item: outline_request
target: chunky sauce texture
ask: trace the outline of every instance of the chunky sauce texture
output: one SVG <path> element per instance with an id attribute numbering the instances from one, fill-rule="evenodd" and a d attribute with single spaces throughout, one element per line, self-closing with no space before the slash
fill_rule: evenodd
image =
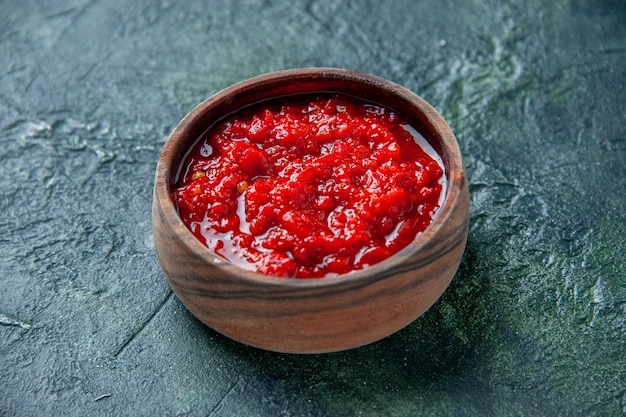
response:
<path id="1" fill-rule="evenodd" d="M 390 110 L 342 95 L 320 95 L 284 99 L 259 104 L 236 113 L 208 130 L 185 157 L 173 195 L 181 218 L 193 234 L 212 251 L 241 267 L 265 274 L 283 277 L 313 278 L 342 274 L 378 263 L 405 247 L 431 223 L 445 192 L 445 176 L 441 160 L 422 137 Z"/>

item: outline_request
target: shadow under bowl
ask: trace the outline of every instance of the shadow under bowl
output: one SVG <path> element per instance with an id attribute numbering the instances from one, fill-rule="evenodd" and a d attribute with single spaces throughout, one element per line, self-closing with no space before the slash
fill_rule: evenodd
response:
<path id="1" fill-rule="evenodd" d="M 205 324 L 228 337 L 248 345 L 272 351 L 296 353 L 316 353 L 346 350 L 377 341 L 403 328 L 424 313 L 444 292 L 458 269 L 467 241 L 469 213 L 469 193 L 459 147 L 451 130 L 442 117 L 423 99 L 401 86 L 375 76 L 347 70 L 327 68 L 307 68 L 282 71 L 259 76 L 232 86 L 212 96 L 192 110 L 175 128 L 164 145 L 156 170 L 152 211 L 154 241 L 158 259 L 173 290 L 186 307 Z M 343 275 L 316 279 L 278 278 L 242 269 L 213 253 L 190 232 L 179 217 L 172 195 L 177 173 L 185 155 L 201 135 L 218 121 L 242 108 L 272 98 L 317 92 L 334 92 L 353 96 L 393 110 L 423 135 L 442 158 L 447 180 L 445 199 L 436 216 L 426 230 L 404 249 L 378 264 Z"/>

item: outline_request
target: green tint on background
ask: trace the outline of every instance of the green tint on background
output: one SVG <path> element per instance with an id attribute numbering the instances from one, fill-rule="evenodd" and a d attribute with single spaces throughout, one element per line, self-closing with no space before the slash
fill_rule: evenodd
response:
<path id="1" fill-rule="evenodd" d="M 86 1 L 4 2 L 0 16 L 0 360 L 0 416 L 54 415 L 237 416 L 614 416 L 626 414 L 626 27 L 626 3 L 617 0 L 499 1 L 345 1 L 134 2 Z M 155 166 L 162 144 L 177 122 L 200 101 L 233 83 L 268 71 L 307 66 L 343 67 L 382 76 L 415 91 L 441 112 L 457 135 L 470 183 L 471 213 L 468 247 L 455 280 L 440 300 L 416 322 L 384 340 L 356 350 L 323 355 L 299 356 L 263 352 L 223 338 L 194 319 L 170 291 L 153 250 L 150 210 Z"/>

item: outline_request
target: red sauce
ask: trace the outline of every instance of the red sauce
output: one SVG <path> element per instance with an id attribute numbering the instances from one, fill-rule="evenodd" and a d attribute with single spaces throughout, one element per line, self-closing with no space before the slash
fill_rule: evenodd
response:
<path id="1" fill-rule="evenodd" d="M 312 278 L 342 274 L 378 263 L 405 247 L 430 224 L 443 196 L 445 183 L 441 160 L 422 137 L 390 110 L 345 96 L 321 95 L 286 99 L 258 104 L 232 115 L 203 134 L 183 162 L 173 196 L 183 221 L 194 235 L 211 250 L 237 265 L 266 274 L 284 277 Z"/>

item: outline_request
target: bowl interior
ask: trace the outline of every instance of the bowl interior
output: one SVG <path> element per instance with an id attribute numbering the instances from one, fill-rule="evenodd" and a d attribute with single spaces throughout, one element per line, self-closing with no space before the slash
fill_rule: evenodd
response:
<path id="1" fill-rule="evenodd" d="M 394 266 L 411 253 L 426 245 L 446 218 L 458 188 L 454 184 L 462 170 L 461 156 L 452 132 L 440 115 L 425 101 L 405 88 L 386 80 L 366 74 L 345 70 L 321 68 L 289 70 L 260 76 L 234 85 L 209 98 L 192 110 L 173 131 L 165 145 L 157 167 L 156 187 L 160 189 L 162 196 L 171 196 L 183 159 L 203 133 L 219 121 L 245 107 L 270 99 L 299 94 L 322 93 L 338 93 L 352 96 L 391 109 L 400 115 L 425 138 L 442 158 L 448 182 L 444 202 L 429 227 L 409 245 L 388 259 L 367 268 L 335 277 L 309 280 L 277 278 L 242 269 L 230 264 L 204 246 L 185 228 L 177 214 L 173 200 L 160 202 L 164 209 L 177 215 L 167 217 L 173 222 L 171 226 L 187 232 L 193 239 L 187 239 L 191 249 L 199 256 L 214 264 L 224 262 L 223 267 L 245 279 L 255 281 L 274 282 L 281 285 L 314 286 L 335 284 L 345 280 L 353 280 L 384 275 L 383 271 Z"/>

